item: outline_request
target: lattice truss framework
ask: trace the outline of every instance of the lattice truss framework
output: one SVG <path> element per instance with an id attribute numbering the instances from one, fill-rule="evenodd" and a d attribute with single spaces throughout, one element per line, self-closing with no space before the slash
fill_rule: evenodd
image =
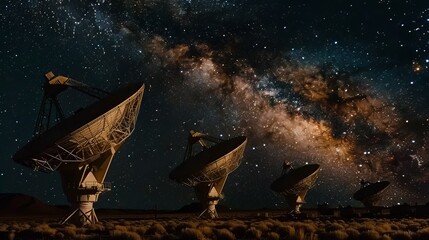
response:
<path id="1" fill-rule="evenodd" d="M 284 190 L 284 191 L 281 192 L 281 194 L 286 195 L 298 195 L 303 192 L 305 192 L 314 187 L 314 186 L 319 175 L 320 170 L 318 170 L 308 177 L 303 179 L 296 184 L 292 187 Z"/>
<path id="2" fill-rule="evenodd" d="M 231 152 L 209 165 L 202 171 L 198 172 L 197 174 L 191 175 L 182 183 L 186 185 L 193 187 L 200 183 L 207 182 L 213 182 L 217 180 L 222 178 L 236 169 L 240 165 L 240 161 L 243 157 L 245 148 L 246 141 L 244 143 Z"/>
<path id="3" fill-rule="evenodd" d="M 116 107 L 110 110 L 103 115 L 99 117 L 78 129 L 59 141 L 39 155 L 32 158 L 35 164 L 35 169 L 47 172 L 55 171 L 62 163 L 79 163 L 94 160 L 94 156 L 96 157 L 109 150 L 113 147 L 123 142 L 134 130 L 142 99 L 143 91 L 141 90 L 131 97 L 126 100 Z"/>

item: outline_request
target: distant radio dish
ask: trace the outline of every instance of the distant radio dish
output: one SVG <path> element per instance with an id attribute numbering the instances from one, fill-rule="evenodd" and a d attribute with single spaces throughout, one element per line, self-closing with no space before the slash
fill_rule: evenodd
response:
<path id="1" fill-rule="evenodd" d="M 320 170 L 320 166 L 317 164 L 313 164 L 305 165 L 296 169 L 292 168 L 291 164 L 285 162 L 283 166 L 283 171 L 282 175 L 271 184 L 271 189 L 276 192 L 282 194 L 286 199 L 287 205 L 290 211 L 294 213 L 300 213 L 300 208 L 303 203 L 308 190 L 314 186 L 317 179 L 319 175 Z"/>
<path id="2" fill-rule="evenodd" d="M 370 207 L 377 203 L 381 198 L 383 193 L 387 188 L 390 184 L 390 182 L 386 181 L 381 181 L 373 183 L 365 182 L 362 181 L 361 184 L 361 189 L 360 189 L 354 193 L 353 198 L 358 201 L 361 201 L 366 207 Z"/>
<path id="3" fill-rule="evenodd" d="M 215 207 L 220 199 L 222 190 L 226 181 L 228 175 L 238 167 L 243 156 L 247 139 L 243 136 L 237 137 L 227 140 L 218 139 L 202 133 L 191 131 L 188 140 L 184 161 L 171 172 L 169 178 L 194 188 L 198 199 L 206 208 L 200 215 L 207 213 L 212 218 L 218 217 Z M 196 153 L 194 151 L 193 145 L 198 142 L 202 145 L 202 150 Z"/>
<path id="4" fill-rule="evenodd" d="M 91 87 L 75 80 L 62 76 L 55 76 L 51 71 L 45 75 L 44 93 L 41 106 L 37 120 L 33 139 L 19 150 L 13 157 L 14 161 L 27 167 L 45 172 L 59 171 L 61 176 L 63 189 L 74 210 L 63 222 L 71 221 L 81 225 L 93 223 L 98 221 L 92 204 L 97 201 L 100 193 L 110 190 L 110 184 L 104 181 L 113 156 L 134 130 L 144 90 L 144 84 L 140 83 L 130 84 L 111 94 L 99 89 Z M 56 97 L 68 88 L 78 90 L 99 100 L 66 118 Z"/>

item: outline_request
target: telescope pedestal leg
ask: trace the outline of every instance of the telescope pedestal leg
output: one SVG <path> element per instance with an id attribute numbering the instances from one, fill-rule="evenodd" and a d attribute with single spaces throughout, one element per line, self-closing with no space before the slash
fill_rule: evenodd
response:
<path id="1" fill-rule="evenodd" d="M 98 222 L 98 219 L 95 213 L 95 211 L 93 207 L 93 202 L 80 202 L 75 210 L 67 217 L 60 223 L 64 224 L 68 222 L 69 222 L 79 226 L 81 226 Z"/>
<path id="2" fill-rule="evenodd" d="M 215 205 L 216 204 L 212 204 L 208 206 L 207 211 L 210 217 L 210 218 L 214 219 L 219 217 L 216 210 Z"/>

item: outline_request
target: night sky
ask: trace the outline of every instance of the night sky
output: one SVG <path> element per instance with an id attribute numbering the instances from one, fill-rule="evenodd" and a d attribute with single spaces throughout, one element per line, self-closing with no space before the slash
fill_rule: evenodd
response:
<path id="1" fill-rule="evenodd" d="M 183 160 L 188 132 L 192 129 L 222 138 L 248 135 L 248 144 L 241 166 L 229 176 L 221 204 L 236 208 L 282 208 L 284 199 L 270 190 L 269 186 L 280 174 L 283 161 L 291 161 L 295 167 L 309 163 L 319 163 L 322 170 L 316 185 L 307 196 L 308 207 L 327 202 L 332 206 L 361 205 L 352 198 L 361 178 L 371 181 L 384 180 L 392 181 L 383 204 L 388 205 L 407 202 L 423 204 L 429 201 L 429 1 L 357 0 L 307 1 L 275 0 L 271 1 L 237 0 L 160 0 L 145 1 L 121 0 L 100 0 L 2 1 L 0 8 L 0 72 L 2 84 L 0 94 L 0 192 L 21 192 L 54 204 L 66 204 L 58 173 L 49 174 L 32 171 L 13 162 L 12 155 L 31 139 L 42 96 L 43 75 L 49 70 L 111 92 L 127 82 L 144 81 L 146 88 L 136 128 L 114 159 L 106 180 L 113 184 L 112 191 L 102 194 L 95 207 L 176 209 L 196 200 L 192 189 L 174 182 L 168 178 L 169 172 Z M 75 94 L 69 94 L 59 99 L 66 109 L 81 108 Z"/>

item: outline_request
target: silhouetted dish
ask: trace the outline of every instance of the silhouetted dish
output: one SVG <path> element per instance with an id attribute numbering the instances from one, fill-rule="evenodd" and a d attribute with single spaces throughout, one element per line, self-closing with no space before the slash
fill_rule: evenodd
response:
<path id="1" fill-rule="evenodd" d="M 271 184 L 271 189 L 276 192 L 283 192 L 289 189 L 297 187 L 297 184 L 300 184 L 307 181 L 303 181 L 313 177 L 317 177 L 317 173 L 320 169 L 320 165 L 316 164 L 309 164 L 298 168 L 289 170 L 289 172 L 283 175 L 276 180 Z"/>
<path id="2" fill-rule="evenodd" d="M 239 166 L 239 162 L 242 157 L 247 140 L 246 136 L 239 136 L 219 143 L 209 148 L 202 151 L 183 162 L 172 171 L 169 175 L 170 179 L 180 182 L 191 180 L 203 182 L 215 180 L 233 171 Z"/>
<path id="3" fill-rule="evenodd" d="M 366 199 L 368 199 L 375 195 L 379 194 L 385 190 L 390 184 L 390 182 L 386 181 L 379 181 L 381 182 L 372 183 L 364 187 L 359 190 L 353 195 L 354 199 L 358 200 L 359 201 L 363 201 Z"/>
<path id="4" fill-rule="evenodd" d="M 121 88 L 116 91 L 97 101 L 85 108 L 80 110 L 34 138 L 17 152 L 13 157 L 14 161 L 27 167 L 33 168 L 40 167 L 40 162 L 34 159 L 40 159 L 43 154 L 44 161 L 49 162 L 48 156 L 58 154 L 55 148 L 57 148 L 57 143 L 66 141 L 75 136 L 89 134 L 84 131 L 90 131 L 94 126 L 98 128 L 98 130 L 103 127 L 105 122 L 117 116 L 117 111 L 113 111 L 122 108 L 128 103 L 138 97 L 141 96 L 144 90 L 144 83 L 132 83 Z M 44 168 L 38 169 L 47 172 L 55 170 L 59 165 L 55 165 L 55 169 Z M 69 145 L 77 144 L 70 139 Z M 102 137 L 116 137 L 114 136 L 99 136 Z"/>

